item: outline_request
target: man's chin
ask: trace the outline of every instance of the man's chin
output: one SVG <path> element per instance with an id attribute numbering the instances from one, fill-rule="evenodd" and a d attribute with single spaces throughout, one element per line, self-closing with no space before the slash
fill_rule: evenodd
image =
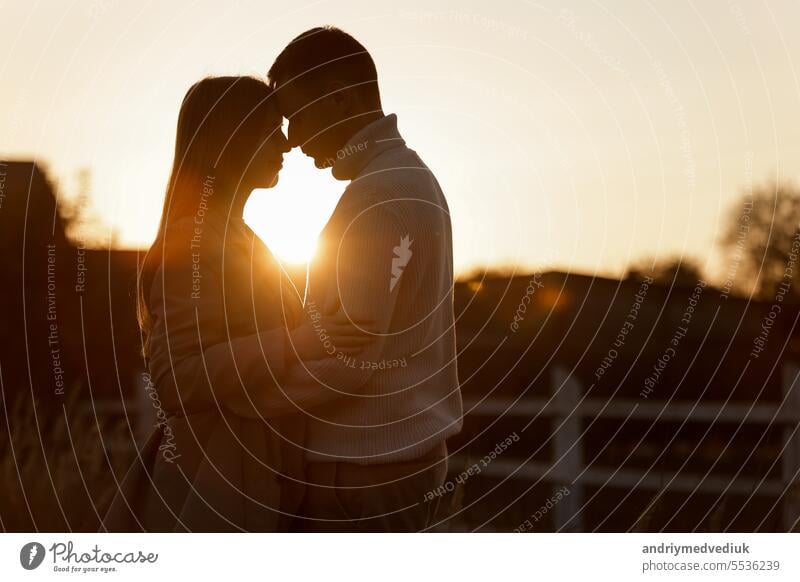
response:
<path id="1" fill-rule="evenodd" d="M 324 156 L 317 154 L 316 155 L 310 152 L 302 152 L 307 156 L 312 159 L 314 164 L 317 169 L 324 169 L 330 167 L 328 159 Z"/>

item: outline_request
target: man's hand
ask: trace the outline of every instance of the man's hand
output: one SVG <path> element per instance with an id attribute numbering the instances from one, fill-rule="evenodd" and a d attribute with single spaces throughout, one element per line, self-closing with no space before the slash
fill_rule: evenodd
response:
<path id="1" fill-rule="evenodd" d="M 372 341 L 371 332 L 366 328 L 373 322 L 364 320 L 351 320 L 341 311 L 333 315 L 322 315 L 314 322 L 308 321 L 288 332 L 289 349 L 295 351 L 298 357 L 304 361 L 324 359 L 328 357 L 335 357 L 337 353 L 352 355 L 362 352 L 365 345 Z"/>

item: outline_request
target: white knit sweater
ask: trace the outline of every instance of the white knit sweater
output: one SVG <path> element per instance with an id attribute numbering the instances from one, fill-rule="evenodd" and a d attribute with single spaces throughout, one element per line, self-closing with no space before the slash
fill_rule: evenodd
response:
<path id="1" fill-rule="evenodd" d="M 310 376 L 340 394 L 334 404 L 311 411 L 307 457 L 316 461 L 337 460 L 368 464 L 415 459 L 462 429 L 462 404 L 457 374 L 453 304 L 453 267 L 451 222 L 447 202 L 434 175 L 398 133 L 396 115 L 388 115 L 365 127 L 341 149 L 332 170 L 336 179 L 351 180 L 322 234 L 310 280 L 308 312 L 315 307 L 323 312 L 335 310 L 337 301 L 350 317 L 372 320 L 380 332 L 363 352 L 351 360 L 337 357 L 292 367 L 284 382 L 305 384 Z"/>

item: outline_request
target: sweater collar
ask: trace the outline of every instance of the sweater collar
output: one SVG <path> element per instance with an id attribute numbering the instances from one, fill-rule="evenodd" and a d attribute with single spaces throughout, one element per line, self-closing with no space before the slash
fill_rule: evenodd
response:
<path id="1" fill-rule="evenodd" d="M 405 142 L 397 130 L 397 117 L 394 113 L 383 117 L 367 125 L 354 135 L 337 153 L 332 169 L 333 176 L 340 180 L 353 180 L 374 159 L 382 153 L 388 150 L 405 145 Z"/>

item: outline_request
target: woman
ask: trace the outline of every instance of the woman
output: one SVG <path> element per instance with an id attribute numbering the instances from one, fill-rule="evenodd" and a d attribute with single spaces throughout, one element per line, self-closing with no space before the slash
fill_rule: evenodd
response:
<path id="1" fill-rule="evenodd" d="M 281 119 L 265 83 L 250 77 L 207 78 L 194 85 L 184 98 L 179 115 L 174 160 L 157 237 L 144 259 L 139 280 L 139 315 L 151 377 L 146 388 L 156 410 L 156 428 L 123 483 L 104 522 L 106 530 L 185 531 L 271 531 L 284 529 L 302 494 L 303 418 L 292 405 L 279 383 L 293 357 L 304 361 L 329 357 L 310 322 L 303 316 L 301 299 L 275 259 L 241 219 L 245 203 L 252 189 L 274 187 L 288 144 L 280 129 Z M 248 393 L 235 377 L 224 385 L 209 385 L 203 350 L 211 345 L 231 342 L 230 356 L 236 360 L 234 339 L 260 333 L 264 368 L 263 393 Z M 342 353 L 355 353 L 366 340 L 356 326 L 334 316 L 319 323 Z M 259 414 L 239 415 L 250 406 Z M 267 408 L 263 405 L 265 393 L 270 393 Z"/>

